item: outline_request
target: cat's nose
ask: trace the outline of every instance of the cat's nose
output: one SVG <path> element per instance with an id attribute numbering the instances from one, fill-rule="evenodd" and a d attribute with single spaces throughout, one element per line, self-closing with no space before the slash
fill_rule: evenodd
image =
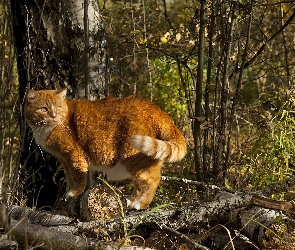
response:
<path id="1" fill-rule="evenodd" d="M 49 110 L 49 114 L 51 118 L 52 117 L 54 120 L 57 116 L 56 111 L 56 109 L 54 105 L 52 105 Z"/>
<path id="2" fill-rule="evenodd" d="M 55 114 L 57 113 L 53 112 L 49 115 L 54 119 L 55 119 L 57 115 Z"/>

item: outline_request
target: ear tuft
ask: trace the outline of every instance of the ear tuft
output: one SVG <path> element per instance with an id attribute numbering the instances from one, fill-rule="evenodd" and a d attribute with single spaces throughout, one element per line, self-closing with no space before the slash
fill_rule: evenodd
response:
<path id="1" fill-rule="evenodd" d="M 63 88 L 65 89 L 57 90 L 57 95 L 63 98 L 66 96 L 67 92 L 67 88 Z"/>

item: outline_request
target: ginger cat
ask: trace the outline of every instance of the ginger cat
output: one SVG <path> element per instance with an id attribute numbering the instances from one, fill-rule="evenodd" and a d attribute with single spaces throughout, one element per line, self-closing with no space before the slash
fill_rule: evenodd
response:
<path id="1" fill-rule="evenodd" d="M 121 99 L 109 97 L 98 101 L 78 100 L 69 101 L 65 99 L 66 89 L 61 90 L 43 90 L 37 91 L 27 90 L 24 112 L 26 119 L 32 130 L 37 144 L 57 158 L 62 163 L 70 189 L 66 194 L 66 198 L 81 194 L 85 188 L 88 168 L 105 172 L 111 180 L 133 179 L 134 191 L 127 203 L 130 209 L 145 209 L 152 201 L 161 178 L 161 167 L 163 162 L 174 162 L 182 159 L 186 153 L 186 142 L 182 134 L 167 115 L 151 102 L 147 100 L 131 97 Z"/>

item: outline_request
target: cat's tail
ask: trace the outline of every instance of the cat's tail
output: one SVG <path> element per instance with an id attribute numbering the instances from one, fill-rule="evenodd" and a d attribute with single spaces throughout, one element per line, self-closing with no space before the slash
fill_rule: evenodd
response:
<path id="1" fill-rule="evenodd" d="M 182 135 L 178 136 L 178 138 L 167 141 L 156 139 L 149 136 L 135 135 L 131 137 L 130 142 L 132 146 L 141 152 L 155 159 L 157 159 L 168 162 L 173 162 L 181 160 L 185 155 L 187 151 L 186 144 L 184 137 Z"/>

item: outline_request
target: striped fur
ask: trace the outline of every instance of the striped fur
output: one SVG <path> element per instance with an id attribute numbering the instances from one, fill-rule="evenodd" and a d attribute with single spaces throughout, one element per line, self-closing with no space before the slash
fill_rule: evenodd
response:
<path id="1" fill-rule="evenodd" d="M 130 142 L 132 146 L 141 152 L 155 159 L 158 159 L 162 161 L 169 162 L 175 162 L 180 160 L 185 156 L 186 152 L 186 147 L 185 142 L 183 138 L 178 138 L 178 140 L 165 141 L 153 138 L 149 136 L 136 135 L 132 137 L 131 136 Z"/>

